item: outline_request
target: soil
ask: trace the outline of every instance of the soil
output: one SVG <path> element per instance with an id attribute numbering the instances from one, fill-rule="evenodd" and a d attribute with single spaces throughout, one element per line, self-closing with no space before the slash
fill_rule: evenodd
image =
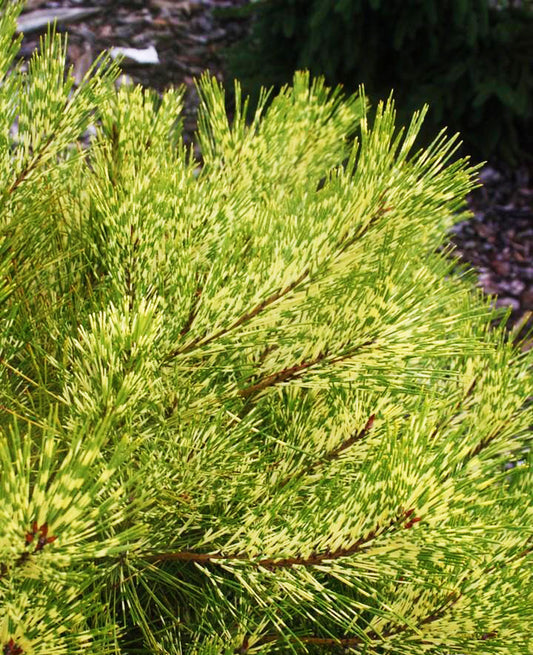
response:
<path id="1" fill-rule="evenodd" d="M 170 87 L 185 86 L 184 130 L 186 141 L 193 141 L 198 100 L 194 80 L 206 70 L 222 82 L 227 77 L 222 54 L 223 49 L 243 37 L 247 29 L 247 20 L 221 15 L 221 10 L 247 5 L 249 0 L 58 0 L 54 1 L 28 0 L 21 27 L 25 26 L 21 54 L 26 58 L 30 57 L 47 27 L 34 28 L 39 21 L 57 17 L 59 30 L 68 32 L 68 61 L 72 65 L 75 78 L 79 82 L 99 52 L 118 47 L 132 48 L 153 59 L 157 58 L 157 63 L 140 63 L 126 57 L 121 64 L 124 74 L 122 80 L 142 84 L 160 91 Z M 450 236 L 459 257 L 473 265 L 478 273 L 478 284 L 487 293 L 496 296 L 495 305 L 512 307 L 509 327 L 533 326 L 533 169 L 526 166 L 510 168 L 496 161 L 483 168 L 480 175 L 481 188 L 472 193 L 468 201 L 474 217 L 455 226 Z M 72 17 L 72 10 L 86 10 L 80 15 Z M 525 348 L 533 345 L 531 338 Z"/>
<path id="2" fill-rule="evenodd" d="M 501 164 L 494 166 L 485 166 L 480 173 L 480 187 L 468 197 L 469 207 L 473 214 L 472 218 L 454 226 L 451 238 L 461 258 L 473 265 L 478 274 L 478 285 L 488 294 L 497 296 L 494 301 L 496 306 L 512 308 L 508 326 L 519 329 L 523 335 L 533 324 L 533 226 L 533 178 L 531 169 L 526 166 L 511 168 Z M 526 343 L 531 347 L 533 343 L 530 337 Z"/>

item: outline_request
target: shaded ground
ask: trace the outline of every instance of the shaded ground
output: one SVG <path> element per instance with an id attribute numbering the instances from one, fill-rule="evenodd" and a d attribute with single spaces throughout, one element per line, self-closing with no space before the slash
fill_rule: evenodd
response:
<path id="1" fill-rule="evenodd" d="M 482 170 L 480 176 L 483 186 L 474 192 L 469 199 L 469 205 L 474 215 L 471 220 L 456 225 L 453 230 L 452 239 L 463 259 L 474 265 L 478 273 L 478 284 L 486 293 L 497 295 L 496 306 L 512 307 L 510 323 L 513 327 L 524 321 L 524 327 L 533 325 L 533 317 L 527 314 L 533 311 L 533 181 L 529 167 L 513 169 L 501 165 L 497 168 L 487 166 Z"/>
<path id="2" fill-rule="evenodd" d="M 60 0 L 53 1 L 29 0 L 20 26 L 25 35 L 22 48 L 23 56 L 29 57 L 38 43 L 39 35 L 45 32 L 46 19 L 57 18 L 59 30 L 69 32 L 68 57 L 77 80 L 81 79 L 96 56 L 103 50 L 119 47 L 134 49 L 121 65 L 127 79 L 161 91 L 171 86 L 186 85 L 184 123 L 186 139 L 190 141 L 193 137 L 198 100 L 193 80 L 207 69 L 221 81 L 226 77 L 221 49 L 242 37 L 247 28 L 246 21 L 221 18 L 215 10 L 248 4 L 248 0 Z M 530 168 L 508 169 L 498 163 L 483 169 L 481 176 L 483 187 L 472 194 L 469 203 L 475 217 L 453 228 L 452 240 L 461 256 L 476 267 L 480 286 L 488 293 L 498 295 L 497 304 L 512 307 L 511 326 L 523 321 L 533 324 L 527 313 L 533 311 L 533 176 Z M 150 58 L 155 63 L 139 63 L 136 58 Z"/>

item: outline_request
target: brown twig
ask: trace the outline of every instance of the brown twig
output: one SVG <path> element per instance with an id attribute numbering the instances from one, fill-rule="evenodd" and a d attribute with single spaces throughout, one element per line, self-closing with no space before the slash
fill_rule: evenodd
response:
<path id="1" fill-rule="evenodd" d="M 198 312 L 198 309 L 203 289 L 198 283 L 198 274 L 197 272 L 196 277 L 197 286 L 195 291 L 194 296 L 188 316 L 186 321 L 183 327 L 180 332 L 180 336 L 184 337 L 190 330 Z"/>
<path id="2" fill-rule="evenodd" d="M 372 428 L 376 414 L 372 414 L 365 425 L 361 430 L 355 432 L 347 439 L 338 446 L 325 454 L 323 458 L 284 478 L 277 486 L 277 490 L 284 488 L 288 483 L 305 475 L 311 473 L 322 465 L 338 458 L 342 452 L 364 438 Z"/>
<path id="3" fill-rule="evenodd" d="M 306 557 L 296 556 L 284 558 L 272 558 L 252 559 L 243 554 L 201 553 L 193 551 L 182 551 L 166 553 L 157 553 L 143 557 L 144 560 L 151 562 L 176 561 L 185 562 L 193 562 L 198 564 L 234 561 L 241 561 L 253 566 L 268 569 L 289 568 L 293 566 L 314 566 L 322 564 L 323 562 L 350 556 L 360 551 L 372 540 L 404 519 L 410 513 L 402 511 L 400 515 L 393 518 L 383 527 L 378 526 L 347 548 L 340 548 L 335 551 L 327 551 L 320 553 L 313 553 Z"/>
<path id="4" fill-rule="evenodd" d="M 167 362 L 182 354 L 189 352 L 194 349 L 205 346 L 239 327 L 262 312 L 267 307 L 291 292 L 309 276 L 311 271 L 308 266 L 299 277 L 283 289 L 272 294 L 262 301 L 251 310 L 245 313 L 226 328 L 222 328 L 213 335 L 203 339 L 199 337 L 165 355 L 162 361 Z M 386 188 L 380 195 L 378 209 L 364 228 L 350 239 L 346 240 L 341 240 L 337 245 L 341 253 L 343 252 L 359 239 L 366 234 L 373 225 L 388 212 L 393 209 L 385 205 Z"/>
<path id="5" fill-rule="evenodd" d="M 306 370 L 323 362 L 330 364 L 335 364 L 346 360 L 355 355 L 357 351 L 374 343 L 374 339 L 361 344 L 354 349 L 340 356 L 326 360 L 328 352 L 325 352 L 320 354 L 313 360 L 295 365 L 274 373 L 268 375 L 258 382 L 243 389 L 238 392 L 241 397 L 247 398 L 267 388 L 277 384 L 298 378 Z"/>
<path id="6" fill-rule="evenodd" d="M 221 329 L 214 334 L 203 339 L 199 337 L 185 345 L 176 349 L 165 356 L 163 361 L 168 361 L 181 354 L 187 353 L 196 348 L 205 346 L 219 338 L 227 334 L 256 316 L 267 307 L 289 293 L 301 283 L 311 273 L 308 267 L 299 277 L 283 289 L 272 294 L 249 311 L 244 314 L 227 327 Z"/>
<path id="7" fill-rule="evenodd" d="M 259 382 L 238 391 L 240 397 L 247 398 L 269 387 L 298 377 L 302 372 L 311 367 L 324 360 L 326 356 L 325 354 L 321 354 L 314 360 L 298 364 L 268 375 Z"/>
<path id="8" fill-rule="evenodd" d="M 445 419 L 436 426 L 431 434 L 430 438 L 433 439 L 439 432 L 441 430 L 448 425 L 450 425 L 457 416 L 460 409 L 463 404 L 468 398 L 472 396 L 477 384 L 477 380 L 475 378 L 467 390 L 463 397 L 455 403 L 451 410 L 452 411 L 447 412 Z"/>

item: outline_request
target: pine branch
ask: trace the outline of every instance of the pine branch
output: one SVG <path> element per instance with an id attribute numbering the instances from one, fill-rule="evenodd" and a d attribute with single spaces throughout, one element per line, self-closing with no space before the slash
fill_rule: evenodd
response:
<path id="1" fill-rule="evenodd" d="M 349 448 L 359 441 L 365 438 L 372 428 L 375 418 L 375 414 L 372 414 L 363 428 L 352 435 L 338 446 L 325 454 L 323 458 L 284 478 L 276 487 L 276 492 L 282 489 L 289 483 L 304 476 L 312 473 L 325 464 L 338 459 L 341 453 Z"/>
<path id="2" fill-rule="evenodd" d="M 497 439 L 501 432 L 501 430 L 496 430 L 484 437 L 465 459 L 465 463 L 470 460 L 474 458 L 485 450 Z"/>
<path id="3" fill-rule="evenodd" d="M 53 144 L 56 137 L 56 134 L 51 134 L 35 156 L 32 159 L 28 164 L 18 175 L 8 188 L 4 192 L 4 201 L 8 197 L 14 194 L 14 193 L 18 188 L 39 165 L 42 160 L 47 153 L 48 148 Z"/>
<path id="4" fill-rule="evenodd" d="M 337 247 L 339 250 L 339 254 L 345 253 L 348 249 L 369 232 L 371 228 L 375 226 L 385 215 L 393 210 L 393 207 L 386 204 L 386 196 L 390 189 L 386 188 L 380 194 L 378 200 L 378 207 L 362 230 L 356 232 L 353 237 L 349 239 L 346 237 L 339 242 Z"/>
<path id="5" fill-rule="evenodd" d="M 14 568 L 22 568 L 30 558 L 32 554 L 35 554 L 43 550 L 46 545 L 52 543 L 57 539 L 57 535 L 49 535 L 48 523 L 44 523 L 39 528 L 37 521 L 33 521 L 30 529 L 25 536 L 25 543 L 27 547 L 31 544 L 35 544 L 33 551 L 26 550 L 22 552 L 14 562 Z M 0 562 L 0 579 L 7 577 L 10 568 L 7 564 Z"/>
<path id="6" fill-rule="evenodd" d="M 265 635 L 253 643 L 254 648 L 258 646 L 284 641 L 288 641 L 292 643 L 300 643 L 317 646 L 326 646 L 330 648 L 339 648 L 344 649 L 364 644 L 378 647 L 385 640 L 392 637 L 396 637 L 405 633 L 413 632 L 413 627 L 407 623 L 395 628 L 391 628 L 379 633 L 372 631 L 366 634 L 365 638 L 356 636 L 348 637 L 321 637 L 309 635 L 297 637 L 283 637 L 278 634 Z M 418 622 L 415 628 L 417 630 L 442 618 L 459 600 L 463 595 L 459 592 L 451 592 L 440 606 Z M 243 654 L 247 653 L 250 647 L 249 638 L 245 637 L 241 646 L 235 649 L 234 653 Z M 482 642 L 498 637 L 498 631 L 483 633 L 479 638 Z"/>
<path id="7" fill-rule="evenodd" d="M 430 436 L 430 440 L 433 440 L 443 429 L 452 424 L 454 420 L 458 415 L 464 403 L 472 396 L 477 384 L 477 380 L 474 379 L 464 395 L 451 409 L 444 419 L 435 427 Z"/>
<path id="8" fill-rule="evenodd" d="M 142 559 L 149 562 L 158 562 L 171 561 L 190 562 L 202 564 L 237 561 L 245 563 L 251 566 L 263 568 L 271 570 L 296 566 L 310 567 L 322 564 L 325 561 L 331 561 L 351 556 L 361 551 L 371 542 L 379 536 L 408 519 L 407 523 L 402 525 L 401 529 L 409 529 L 416 523 L 420 522 L 420 517 L 413 517 L 415 509 L 406 511 L 400 508 L 399 513 L 383 526 L 378 526 L 347 548 L 339 548 L 335 551 L 327 551 L 320 553 L 313 553 L 306 557 L 297 556 L 282 558 L 267 558 L 255 559 L 243 554 L 201 553 L 193 551 L 185 551 L 145 554 Z"/>
<path id="9" fill-rule="evenodd" d="M 320 354 L 313 360 L 295 365 L 284 369 L 275 373 L 270 374 L 258 382 L 246 388 L 239 390 L 238 395 L 244 398 L 248 398 L 268 388 L 276 385 L 280 383 L 298 379 L 305 371 L 322 363 L 333 365 L 351 358 L 360 350 L 375 343 L 375 340 L 370 340 L 361 344 L 354 349 L 343 355 L 327 359 L 329 353 L 325 352 Z"/>
<path id="10" fill-rule="evenodd" d="M 162 361 L 167 362 L 180 355 L 205 346 L 243 325 L 258 315 L 265 309 L 273 303 L 287 295 L 306 279 L 311 271 L 308 267 L 298 278 L 281 290 L 272 294 L 257 305 L 251 310 L 240 317 L 229 326 L 221 329 L 213 335 L 203 339 L 199 337 L 195 339 L 191 342 L 165 355 Z"/>
<path id="11" fill-rule="evenodd" d="M 508 443 L 526 446 L 531 355 L 519 356 L 500 332 L 489 331 L 487 313 L 436 249 L 472 180 L 465 161 L 448 164 L 453 141 L 440 135 L 427 151 L 408 156 L 421 126 L 421 115 L 414 118 L 404 137 L 395 131 L 393 103 L 379 106 L 372 128 L 364 115 L 360 145 L 347 160 L 346 138 L 361 117 L 351 102 L 328 105 L 329 90 L 302 74 L 248 130 L 243 115 L 230 127 L 219 84 L 205 82 L 207 101 L 202 128 L 209 152 L 206 175 L 193 176 L 193 151 L 175 142 L 178 105 L 172 92 L 159 100 L 138 88 L 115 92 L 105 74 L 72 94 L 53 47 L 47 49 L 26 77 L 0 87 L 0 167 L 7 182 L 0 199 L 6 206 L 0 251 L 0 410 L 4 410 L 0 441 L 0 654 L 19 655 L 19 651 L 148 655 L 173 646 L 185 654 L 227 651 L 230 635 L 249 633 L 236 652 L 268 650 L 321 653 L 350 648 L 373 655 L 397 646 L 405 654 L 438 648 L 445 628 L 460 651 L 482 655 L 486 642 L 510 627 L 522 645 L 530 632 L 523 591 L 530 581 L 531 517 L 523 508 L 531 480 L 526 465 L 509 475 L 501 472 L 501 458 L 487 455 Z M 71 142 L 97 111 L 102 126 L 79 158 Z M 168 235 L 189 233 L 198 209 L 208 217 L 192 250 Z M 192 372 L 181 375 L 180 356 L 200 358 Z M 19 106 L 20 145 L 13 143 L 10 124 Z M 354 475 L 352 459 L 364 452 L 364 480 Z M 209 284 L 197 266 L 197 256 L 210 259 Z M 506 394 L 505 399 L 493 417 L 484 405 Z M 217 213 L 224 194 L 236 212 Z M 278 464 L 288 451 L 297 453 L 298 463 Z M 9 35 L 0 18 L 0 41 L 9 47 Z M 501 499 L 492 497 L 494 475 L 501 484 Z M 486 462 L 463 471 L 468 460 L 481 456 Z M 302 321 L 312 320 L 314 350 Z M 386 429 L 373 430 L 377 411 Z M 280 282 L 282 260 L 292 266 Z"/>
<path id="12" fill-rule="evenodd" d="M 356 636 L 346 637 L 321 637 L 309 635 L 298 637 L 283 637 L 278 634 L 265 635 L 253 644 L 254 647 L 282 641 L 296 643 L 319 646 L 326 646 L 332 648 L 340 648 L 344 649 L 364 644 L 379 646 L 385 640 L 391 637 L 395 637 L 414 630 L 409 624 L 403 624 L 395 629 L 391 628 L 380 633 L 371 631 L 365 635 L 365 638 Z M 418 622 L 416 628 L 418 629 L 424 625 L 427 625 L 440 619 L 450 607 L 458 601 L 461 595 L 453 592 L 448 595 L 442 606 Z M 242 646 L 233 651 L 236 653 L 247 653 L 250 647 L 249 641 L 246 637 Z"/>
<path id="13" fill-rule="evenodd" d="M 180 332 L 180 336 L 183 337 L 189 332 L 195 319 L 197 315 L 203 289 L 198 283 L 198 272 L 196 275 L 196 280 L 197 284 L 190 310 L 186 321 L 183 327 Z"/>
<path id="14" fill-rule="evenodd" d="M 128 299 L 128 308 L 131 315 L 135 304 L 136 293 L 136 289 L 133 278 L 137 262 L 136 254 L 139 249 L 140 241 L 140 237 L 135 235 L 135 228 L 132 222 L 130 226 L 130 235 L 131 249 L 129 253 L 129 264 L 125 269 L 125 282 Z"/>
<path id="15" fill-rule="evenodd" d="M 310 269 L 306 268 L 298 278 L 281 290 L 272 294 L 249 311 L 244 314 L 231 324 L 229 327 L 220 329 L 219 331 L 207 338 L 198 337 L 192 341 L 166 354 L 163 359 L 164 362 L 168 362 L 178 356 L 207 345 L 226 335 L 255 317 L 272 304 L 290 293 L 310 275 Z M 337 248 L 340 254 L 344 252 L 370 230 L 385 213 L 389 212 L 393 208 L 385 206 L 385 190 L 380 196 L 379 204 L 379 208 L 364 228 L 350 239 L 345 238 L 337 243 Z M 183 336 L 189 331 L 196 313 L 195 309 L 195 314 L 187 320 L 185 327 L 180 334 Z M 198 298 L 198 291 L 194 294 Z M 194 302 L 193 307 L 198 306 Z"/>

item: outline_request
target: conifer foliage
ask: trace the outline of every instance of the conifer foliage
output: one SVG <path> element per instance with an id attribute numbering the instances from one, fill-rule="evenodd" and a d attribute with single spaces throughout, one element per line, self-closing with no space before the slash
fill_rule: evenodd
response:
<path id="1" fill-rule="evenodd" d="M 424 103 L 431 105 L 422 136 L 428 140 L 444 125 L 462 132 L 467 152 L 483 159 L 496 156 L 511 161 L 531 159 L 533 106 L 533 2 L 529 0 L 407 0 L 399 2 L 384 0 L 253 0 L 234 12 L 253 17 L 249 36 L 233 46 L 227 51 L 229 67 L 252 95 L 260 85 L 287 83 L 295 68 L 308 69 L 315 75 L 323 74 L 330 85 L 342 84 L 350 90 L 363 82 L 372 100 L 394 91 L 398 101 L 401 121 L 408 121 L 410 114 Z"/>
<path id="2" fill-rule="evenodd" d="M 26 72 L 14 66 L 17 4 L 3 2 L 0 23 L 0 144 L 1 190 L 0 265 L 0 651 L 1 655 L 305 653 L 418 654 L 523 654 L 532 650 L 532 478 L 529 457 L 531 358 L 491 323 L 494 313 L 440 246 L 476 176 L 465 160 L 448 163 L 456 143 L 440 134 L 428 150 L 410 153 L 424 113 L 415 115 L 405 135 L 395 131 L 392 102 L 378 106 L 371 121 L 362 95 L 345 98 L 301 72 L 266 108 L 266 94 L 249 122 L 237 88 L 237 112 L 230 125 L 224 109 L 224 89 L 203 77 L 199 136 L 204 161 L 201 168 L 180 140 L 181 93 L 169 92 L 161 99 L 138 88 L 114 89 L 115 67 L 102 59 L 78 89 L 64 72 L 64 43 L 50 34 Z M 77 144 L 90 124 L 97 127 L 88 149 Z"/>

